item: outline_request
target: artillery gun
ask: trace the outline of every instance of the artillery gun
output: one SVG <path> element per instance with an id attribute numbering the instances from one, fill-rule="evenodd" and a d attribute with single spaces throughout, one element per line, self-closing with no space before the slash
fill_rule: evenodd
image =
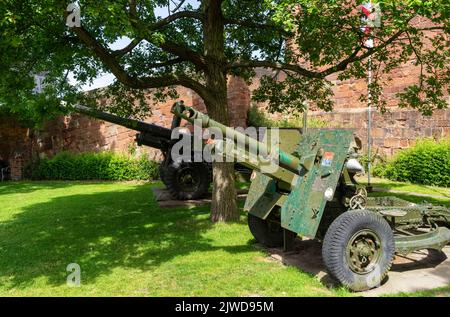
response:
<path id="1" fill-rule="evenodd" d="M 172 139 L 172 131 L 180 126 L 181 119 L 175 116 L 172 121 L 171 129 L 141 121 L 125 118 L 108 113 L 99 111 L 82 105 L 73 106 L 75 111 L 89 116 L 125 127 L 138 132 L 135 139 L 137 144 L 140 146 L 144 145 L 161 150 L 164 158 L 160 164 L 158 170 L 160 178 L 167 188 L 173 198 L 181 200 L 192 199 L 196 199 L 204 195 L 208 190 L 212 180 L 211 169 L 211 165 L 205 162 L 174 162 L 171 156 L 171 148 L 179 139 Z"/>
<path id="2" fill-rule="evenodd" d="M 267 131 L 262 143 L 213 120 L 207 116 L 179 102 L 172 107 L 173 114 L 192 123 L 199 122 L 203 128 L 214 128 L 220 130 L 227 138 L 214 140 L 212 146 L 217 155 L 232 159 L 254 170 L 248 196 L 244 208 L 248 213 L 248 226 L 255 239 L 268 247 L 284 247 L 285 251 L 291 248 L 296 235 L 320 240 L 322 244 L 322 256 L 328 271 L 342 284 L 355 291 L 363 291 L 380 285 L 390 269 L 395 253 L 405 254 L 422 249 L 432 249 L 441 250 L 450 240 L 450 211 L 443 207 L 413 204 L 395 197 L 369 198 L 364 186 L 357 183 L 353 177 L 363 169 L 356 159 L 358 148 L 354 141 L 353 131 L 344 129 L 311 129 L 303 134 L 298 130 Z M 274 146 L 266 146 L 272 133 L 279 133 L 279 142 Z"/>

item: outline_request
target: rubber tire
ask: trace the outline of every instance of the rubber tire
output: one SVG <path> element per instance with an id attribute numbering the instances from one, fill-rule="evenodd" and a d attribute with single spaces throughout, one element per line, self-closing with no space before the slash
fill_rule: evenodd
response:
<path id="1" fill-rule="evenodd" d="M 373 212 L 366 210 L 352 210 L 342 214 L 334 220 L 327 231 L 323 242 L 322 255 L 325 264 L 330 274 L 345 286 L 354 291 L 363 291 L 379 286 L 387 274 L 391 266 L 395 250 L 395 244 L 393 232 L 386 220 L 381 216 Z M 378 264 L 378 268 L 366 274 L 356 273 L 352 271 L 347 263 L 345 252 L 347 244 L 353 235 L 357 232 L 364 229 L 370 229 L 376 233 L 381 243 L 381 255 Z"/>
<path id="2" fill-rule="evenodd" d="M 281 226 L 279 231 L 275 232 L 271 231 L 267 220 L 258 217 L 248 213 L 248 225 L 251 232 L 255 239 L 260 243 L 268 247 L 282 247 L 284 242 L 283 237 L 283 230 Z"/>
<path id="3" fill-rule="evenodd" d="M 203 163 L 183 163 L 178 167 L 171 165 L 164 171 L 165 184 L 171 195 L 174 199 L 181 200 L 191 200 L 200 198 L 207 193 L 211 183 L 212 178 L 211 175 L 211 171 L 207 165 Z M 198 184 L 195 190 L 189 191 L 183 190 L 178 181 L 179 172 L 184 169 L 190 169 L 192 173 L 198 177 Z"/>
<path id="4" fill-rule="evenodd" d="M 164 186 L 165 184 L 167 188 L 166 176 L 168 167 L 164 166 L 160 164 L 158 168 L 158 172 L 160 180 L 164 183 Z"/>

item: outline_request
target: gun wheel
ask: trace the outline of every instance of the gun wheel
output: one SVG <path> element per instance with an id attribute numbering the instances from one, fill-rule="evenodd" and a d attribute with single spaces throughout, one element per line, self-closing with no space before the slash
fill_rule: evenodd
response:
<path id="1" fill-rule="evenodd" d="M 283 230 L 280 223 L 280 218 L 276 211 L 272 211 L 266 219 L 260 218 L 251 214 L 248 214 L 248 225 L 251 232 L 255 239 L 260 243 L 268 247 L 281 247 L 283 244 Z"/>
<path id="2" fill-rule="evenodd" d="M 201 197 L 207 193 L 211 182 L 211 172 L 207 165 L 202 163 L 183 163 L 176 167 L 172 165 L 167 168 L 164 173 L 165 184 L 174 199 L 185 200 L 196 199 Z"/>
<path id="3" fill-rule="evenodd" d="M 387 274 L 391 266 L 394 255 L 395 249 L 394 237 L 393 232 L 386 220 L 379 215 L 367 210 L 352 210 L 344 213 L 334 220 L 327 231 L 323 242 L 322 255 L 326 266 L 329 272 L 340 282 L 352 290 L 357 291 L 364 291 L 379 286 Z"/>
<path id="4" fill-rule="evenodd" d="M 168 167 L 164 166 L 160 164 L 158 168 L 158 172 L 160 179 L 166 186 L 167 188 L 166 175 L 166 174 Z"/>

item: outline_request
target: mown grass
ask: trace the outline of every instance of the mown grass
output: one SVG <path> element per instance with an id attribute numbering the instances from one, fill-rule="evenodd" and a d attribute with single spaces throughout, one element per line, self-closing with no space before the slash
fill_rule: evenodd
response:
<path id="1" fill-rule="evenodd" d="M 40 182 L 36 183 L 13 183 L 0 185 L 0 295 L 5 296 L 254 296 L 325 296 L 350 294 L 342 289 L 328 289 L 311 275 L 268 259 L 266 255 L 255 247 L 253 238 L 247 228 L 245 214 L 240 222 L 231 224 L 212 224 L 209 220 L 208 206 L 191 209 L 159 209 L 153 197 L 150 184 L 116 183 Z M 81 287 L 71 287 L 66 285 L 68 263 L 78 263 L 81 268 Z"/>
<path id="2" fill-rule="evenodd" d="M 0 296 L 355 296 L 343 288 L 327 288 L 311 275 L 269 259 L 265 253 L 256 247 L 255 242 L 246 225 L 246 216 L 243 212 L 240 222 L 228 224 L 211 224 L 208 206 L 192 208 L 162 209 L 158 207 L 151 191 L 152 186 L 161 186 L 161 184 L 97 182 L 22 182 L 18 183 L 0 183 Z M 65 269 L 69 263 L 78 263 L 81 268 L 81 287 L 71 287 L 66 284 L 68 273 Z M 404 294 L 398 296 L 437 296 L 448 295 L 448 288 L 441 290 Z M 405 199 L 417 202 L 423 201 L 423 197 L 395 194 Z M 448 199 L 426 199 L 433 203 L 442 203 L 449 206 Z"/>
<path id="3" fill-rule="evenodd" d="M 407 192 L 411 194 L 422 194 L 434 196 L 441 196 L 444 198 L 450 199 L 450 188 L 446 187 L 431 186 L 414 184 L 410 183 L 393 181 L 381 178 L 371 177 L 371 183 L 373 187 L 382 189 L 400 191 Z M 363 184 L 367 184 L 367 176 L 362 177 L 358 177 L 357 179 L 359 183 Z"/>

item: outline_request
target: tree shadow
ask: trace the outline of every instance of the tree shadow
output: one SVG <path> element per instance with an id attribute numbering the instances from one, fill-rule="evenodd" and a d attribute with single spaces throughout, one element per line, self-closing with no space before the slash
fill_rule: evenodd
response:
<path id="1" fill-rule="evenodd" d="M 405 184 L 399 183 L 394 183 L 388 182 L 390 183 L 376 183 L 372 185 L 376 188 L 378 188 L 384 190 L 392 190 L 405 191 L 404 186 L 405 188 Z M 420 185 L 423 186 L 427 186 L 426 189 L 435 193 L 436 196 L 441 196 L 444 198 L 450 198 L 450 195 L 447 194 L 442 192 L 443 191 L 430 185 Z M 434 194 L 425 194 L 419 193 L 419 195 L 423 195 L 425 199 L 429 196 Z"/>
<path id="2" fill-rule="evenodd" d="M 397 261 L 391 266 L 391 271 L 400 272 L 410 271 L 414 270 L 431 268 L 435 268 L 446 260 L 447 260 L 447 255 L 442 251 L 432 249 L 426 250 L 421 250 L 405 255 L 400 254 L 396 255 Z"/>
<path id="3" fill-rule="evenodd" d="M 214 246 L 213 241 L 202 235 L 213 226 L 209 219 L 209 210 L 207 206 L 191 209 L 159 209 L 149 190 L 149 186 L 139 185 L 131 189 L 89 194 L 80 194 L 56 198 L 26 207 L 11 220 L 0 222 L 0 280 L 5 281 L 8 289 L 30 285 L 38 278 L 45 278 L 48 284 L 55 285 L 65 284 L 67 275 L 66 268 L 69 263 L 78 263 L 83 273 L 83 284 L 94 283 L 97 278 L 119 267 L 134 268 L 141 270 L 149 270 L 179 255 L 186 255 L 194 251 L 208 251 L 220 249 L 235 253 L 252 251 L 253 247 L 247 243 L 240 246 Z"/>
<path id="4" fill-rule="evenodd" d="M 39 190 L 45 190 L 60 189 L 69 187 L 81 183 L 75 181 L 71 182 L 63 181 L 38 181 L 40 182 L 21 181 L 17 182 L 13 181 L 6 182 L 0 182 L 0 195 L 15 194 L 21 193 L 22 194 L 30 193 Z M 99 182 L 91 181 L 93 182 L 83 182 L 83 184 L 87 184 L 91 183 L 94 184 Z"/>
<path id="5" fill-rule="evenodd" d="M 383 192 L 373 192 L 369 194 L 369 196 L 374 197 L 390 196 L 394 196 L 411 202 L 419 204 L 428 203 L 439 206 L 439 205 L 443 205 L 447 207 L 450 207 L 450 199 L 439 199 L 432 197 L 414 196 L 416 195 L 410 194 L 395 193 Z"/>

